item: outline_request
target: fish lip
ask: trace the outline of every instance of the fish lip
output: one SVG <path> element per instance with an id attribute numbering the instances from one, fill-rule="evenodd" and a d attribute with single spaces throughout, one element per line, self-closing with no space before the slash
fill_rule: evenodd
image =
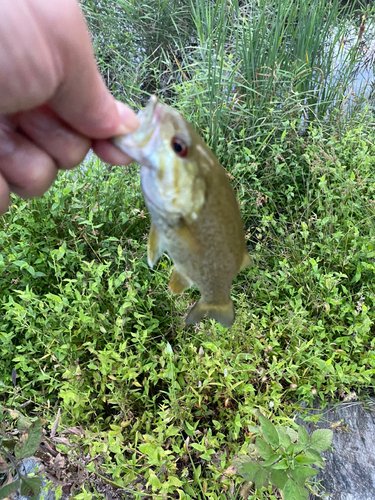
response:
<path id="1" fill-rule="evenodd" d="M 147 104 L 144 108 L 137 113 L 137 117 L 139 118 L 141 124 L 139 128 L 143 129 L 147 128 L 152 123 L 155 113 L 156 109 L 160 103 L 155 95 L 152 95 Z"/>
<path id="2" fill-rule="evenodd" d="M 162 110 L 163 106 L 155 95 L 152 95 L 148 102 L 146 106 L 137 113 L 137 116 L 140 122 L 139 128 L 134 132 L 130 134 L 125 135 L 121 135 L 112 137 L 112 143 L 122 149 L 121 146 L 122 144 L 126 144 L 127 140 L 133 140 L 137 142 L 138 138 L 143 136 L 152 127 L 157 125 L 160 121 L 162 114 Z"/>
<path id="3" fill-rule="evenodd" d="M 140 122 L 140 126 L 137 131 L 133 133 L 135 137 L 135 135 L 144 133 L 151 127 L 155 127 L 161 120 L 163 113 L 163 105 L 158 99 L 155 95 L 152 95 L 147 104 L 144 108 L 137 113 L 137 116 Z"/>
<path id="4" fill-rule="evenodd" d="M 130 134 L 115 137 L 115 144 L 127 139 L 128 138 L 136 142 L 142 142 L 142 137 L 149 134 L 159 126 L 163 115 L 163 109 L 164 105 L 160 103 L 157 97 L 154 94 L 149 100 L 145 108 L 141 109 L 137 114 L 140 124 L 139 128 L 137 130 Z"/>
<path id="5" fill-rule="evenodd" d="M 157 130 L 161 125 L 161 121 L 163 114 L 163 104 L 159 102 L 158 98 L 153 94 L 147 104 L 143 109 L 139 111 L 137 115 L 140 122 L 139 128 L 131 134 L 116 136 L 112 138 L 112 143 L 129 156 L 135 161 L 140 164 L 142 168 L 152 171 L 159 170 L 153 166 L 151 162 L 147 160 L 147 155 L 143 152 L 152 150 L 155 146 L 155 142 L 157 135 Z"/>

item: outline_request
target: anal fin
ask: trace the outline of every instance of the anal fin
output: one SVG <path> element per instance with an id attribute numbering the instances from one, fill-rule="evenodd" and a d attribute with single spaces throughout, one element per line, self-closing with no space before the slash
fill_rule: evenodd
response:
<path id="1" fill-rule="evenodd" d="M 186 289 L 190 287 L 191 285 L 190 281 L 184 276 L 174 267 L 173 267 L 169 283 L 169 287 L 173 294 L 176 295 L 181 293 Z"/>
<path id="2" fill-rule="evenodd" d="M 216 305 L 203 303 L 200 299 L 192 308 L 189 312 L 185 322 L 188 325 L 192 325 L 199 322 L 204 316 L 214 319 L 221 324 L 226 327 L 230 327 L 233 323 L 235 318 L 234 306 L 232 300 L 225 304 Z"/>

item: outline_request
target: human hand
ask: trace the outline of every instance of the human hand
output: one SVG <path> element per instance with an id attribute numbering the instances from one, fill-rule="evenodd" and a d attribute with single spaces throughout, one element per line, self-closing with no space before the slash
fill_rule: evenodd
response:
<path id="1" fill-rule="evenodd" d="M 91 147 L 102 160 L 114 165 L 128 164 L 132 160 L 109 142 L 109 138 L 115 135 L 127 134 L 137 129 L 139 123 L 134 113 L 127 107 L 113 98 L 107 89 L 97 69 L 88 30 L 78 4 L 75 0 L 0 0 L 0 216 L 7 210 L 11 191 L 25 198 L 42 195 L 53 182 L 59 169 L 69 169 L 79 164 Z"/>

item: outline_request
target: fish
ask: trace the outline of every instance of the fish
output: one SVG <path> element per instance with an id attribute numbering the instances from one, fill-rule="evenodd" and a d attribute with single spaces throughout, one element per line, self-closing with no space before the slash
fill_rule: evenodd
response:
<path id="1" fill-rule="evenodd" d="M 151 224 L 147 247 L 147 262 L 152 269 L 163 253 L 167 251 L 173 263 L 169 284 L 170 291 L 176 296 L 193 285 L 199 289 L 201 296 L 188 313 L 185 323 L 191 325 L 198 323 L 206 316 L 229 328 L 233 324 L 235 317 L 234 305 L 230 295 L 232 282 L 237 273 L 252 264 L 247 250 L 243 224 L 238 203 L 225 169 L 191 124 L 175 109 L 159 101 L 156 96 L 152 96 L 145 107 L 136 114 L 141 126 L 132 134 L 113 137 L 111 142 L 136 161 L 140 166 L 141 187 L 151 219 Z"/>

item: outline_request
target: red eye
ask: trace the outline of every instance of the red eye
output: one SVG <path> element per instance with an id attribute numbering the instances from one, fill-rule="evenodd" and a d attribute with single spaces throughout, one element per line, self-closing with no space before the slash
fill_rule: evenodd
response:
<path id="1" fill-rule="evenodd" d="M 171 145 L 173 149 L 178 156 L 182 158 L 186 157 L 188 153 L 188 148 L 184 141 L 180 139 L 177 137 L 173 137 L 171 141 Z"/>

